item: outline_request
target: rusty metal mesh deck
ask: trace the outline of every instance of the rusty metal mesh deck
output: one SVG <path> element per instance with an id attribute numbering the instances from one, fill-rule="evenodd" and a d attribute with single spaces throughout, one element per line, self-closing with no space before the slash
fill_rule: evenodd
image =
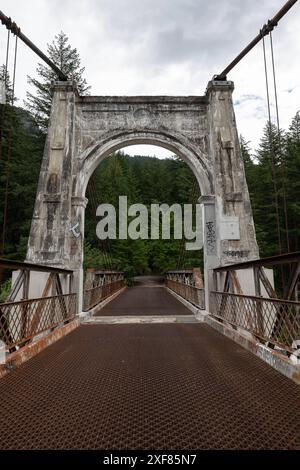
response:
<path id="1" fill-rule="evenodd" d="M 300 388 L 257 358 L 206 325 L 171 324 L 149 325 L 88 325 L 80 327 L 1 380 L 0 447 L 4 449 L 12 448 L 33 449 L 139 449 L 291 449 L 300 448 Z"/>
<path id="2" fill-rule="evenodd" d="M 169 316 L 170 315 L 191 315 L 191 311 L 186 307 L 163 287 L 146 286 L 140 286 L 128 288 L 117 297 L 107 304 L 103 309 L 99 310 L 96 316 L 107 316 L 136 315 L 142 316 L 157 315 Z"/>

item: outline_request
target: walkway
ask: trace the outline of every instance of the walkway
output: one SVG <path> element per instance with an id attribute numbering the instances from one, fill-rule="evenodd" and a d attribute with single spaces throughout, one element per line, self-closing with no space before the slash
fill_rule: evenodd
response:
<path id="1" fill-rule="evenodd" d="M 136 279 L 136 286 L 127 289 L 120 295 L 110 302 L 95 315 L 98 316 L 110 316 L 135 315 L 139 316 L 166 315 L 191 315 L 191 311 L 172 295 L 167 290 L 163 285 L 163 278 L 152 276 L 141 276 Z"/>
<path id="2" fill-rule="evenodd" d="M 300 449 L 300 388 L 253 355 L 205 324 L 196 323 L 192 324 L 124 324 L 120 325 L 92 324 L 83 325 L 5 377 L 0 382 L 1 409 L 0 418 L 0 448 L 5 449 L 206 449 Z M 153 288 L 139 287 L 147 297 Z M 124 293 L 119 296 L 120 306 L 128 294 Z"/>

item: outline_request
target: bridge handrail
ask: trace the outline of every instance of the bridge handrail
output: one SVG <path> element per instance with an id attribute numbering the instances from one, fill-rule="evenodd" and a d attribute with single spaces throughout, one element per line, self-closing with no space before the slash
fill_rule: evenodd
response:
<path id="1" fill-rule="evenodd" d="M 290 353 L 294 352 L 300 340 L 300 303 L 297 299 L 297 289 L 300 273 L 300 251 L 259 259 L 218 267 L 213 270 L 215 283 L 214 289 L 210 291 L 210 313 L 221 321 L 225 321 L 233 326 L 241 328 L 249 332 L 255 337 L 269 345 L 278 346 Z M 282 291 L 276 291 L 272 279 L 263 268 L 274 268 L 289 264 L 289 270 L 285 270 L 289 275 L 289 279 L 283 281 Z M 240 283 L 239 271 L 245 269 L 253 270 L 251 283 L 254 294 L 245 292 L 249 284 Z"/>
<path id="2" fill-rule="evenodd" d="M 17 272 L 14 278 L 10 292 L 5 302 L 0 303 L 0 338 L 5 344 L 8 351 L 12 351 L 17 347 L 23 346 L 37 335 L 42 333 L 47 330 L 51 330 L 75 318 L 77 311 L 77 294 L 73 292 L 73 270 L 57 267 L 18 261 L 0 258 L 0 268 L 12 270 L 16 270 Z M 40 280 L 36 286 L 36 277 L 32 277 L 33 272 L 42 272 L 47 275 L 42 279 L 46 282 L 42 288 Z"/>
<path id="3" fill-rule="evenodd" d="M 4 268 L 14 270 L 20 270 L 33 271 L 44 272 L 64 274 L 72 274 L 73 272 L 72 270 L 51 266 L 26 262 L 21 262 L 19 261 L 2 258 L 0 258 L 0 268 Z"/>
<path id="4" fill-rule="evenodd" d="M 239 263 L 234 263 L 229 265 L 221 266 L 214 268 L 214 272 L 220 272 L 233 271 L 255 267 L 272 267 L 285 264 L 295 263 L 300 261 L 300 251 L 292 252 L 274 256 L 251 260 Z"/>
<path id="5" fill-rule="evenodd" d="M 87 274 L 84 291 L 83 304 L 83 310 L 87 311 L 97 306 L 98 304 L 124 287 L 124 273 L 121 271 L 103 270 L 91 269 L 87 269 Z"/>
<path id="6" fill-rule="evenodd" d="M 286 351 L 287 354 L 294 353 L 297 349 L 300 338 L 300 302 L 282 299 L 232 293 L 230 292 L 210 291 L 210 314 L 218 319 L 219 321 L 228 323 L 234 327 L 238 327 L 250 333 L 255 338 L 269 346 L 275 347 L 276 346 Z"/>
<path id="7" fill-rule="evenodd" d="M 191 274 L 193 273 L 193 269 L 189 268 L 185 269 L 182 269 L 170 270 L 165 273 L 166 275 L 169 274 L 183 274 L 188 273 L 186 274 Z"/>
<path id="8" fill-rule="evenodd" d="M 66 293 L 68 294 L 57 295 L 53 295 L 49 296 L 32 298 L 28 299 L 23 299 L 12 301 L 8 301 L 0 303 L 0 308 L 4 306 L 8 306 L 12 304 L 17 305 L 17 304 L 21 304 L 24 302 L 45 300 L 46 299 L 53 299 L 63 297 L 61 296 L 66 297 L 74 295 L 78 295 L 75 293 Z"/>
<path id="9" fill-rule="evenodd" d="M 166 278 L 165 283 L 168 288 L 180 296 L 197 307 L 201 309 L 205 309 L 205 293 L 204 288 L 197 287 L 189 284 L 174 280 Z"/>
<path id="10" fill-rule="evenodd" d="M 195 286 L 196 285 L 186 283 L 176 280 L 171 279 L 167 279 L 165 280 L 171 282 L 181 285 L 183 285 L 189 288 L 189 287 L 200 291 L 204 291 L 204 288 Z"/>
<path id="11" fill-rule="evenodd" d="M 0 304 L 0 338 L 5 344 L 9 352 L 13 351 L 16 346 L 20 347 L 25 345 L 36 336 L 48 330 L 52 330 L 69 322 L 76 317 L 77 309 L 77 294 L 71 293 L 37 298 L 6 302 Z"/>
<path id="12" fill-rule="evenodd" d="M 85 292 L 90 292 L 100 288 L 104 288 L 102 287 L 118 283 L 121 281 L 123 281 L 123 279 L 118 279 L 120 280 L 116 280 L 105 283 L 101 285 L 97 285 L 93 287 L 85 289 L 84 292 L 87 293 Z"/>
<path id="13" fill-rule="evenodd" d="M 258 296 L 252 295 L 240 294 L 236 293 L 213 290 L 209 292 L 212 294 L 218 294 L 229 295 L 235 297 L 239 297 L 243 298 L 244 297 L 256 300 L 262 300 L 268 302 L 275 303 L 273 302 L 284 303 L 294 305 L 298 307 L 299 306 L 300 308 L 300 301 L 289 300 L 277 298 L 267 297 Z"/>

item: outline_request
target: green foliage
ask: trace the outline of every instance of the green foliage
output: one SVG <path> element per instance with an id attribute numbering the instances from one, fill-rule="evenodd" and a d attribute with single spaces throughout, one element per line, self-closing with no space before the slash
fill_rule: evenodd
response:
<path id="1" fill-rule="evenodd" d="M 290 251 L 300 251 L 300 227 L 299 223 L 300 217 L 300 114 L 297 112 L 286 135 L 286 144 L 285 159 L 284 176 L 288 215 L 288 226 L 290 246 L 289 247 Z"/>
<path id="2" fill-rule="evenodd" d="M 124 279 L 125 283 L 128 287 L 130 287 L 134 285 L 134 279 L 135 271 L 133 266 L 128 266 L 127 264 L 123 270 L 124 275 Z"/>
<path id="3" fill-rule="evenodd" d="M 299 225 L 300 207 L 300 116 L 298 112 L 294 118 L 288 132 L 278 131 L 275 125 L 267 123 L 264 129 L 262 137 L 254 158 L 250 154 L 249 147 L 243 138 L 241 138 L 241 147 L 252 206 L 257 238 L 261 257 L 276 255 L 281 252 L 296 251 L 300 250 L 300 229 Z M 278 221 L 280 229 L 278 234 Z"/>
<path id="4" fill-rule="evenodd" d="M 28 92 L 26 106 L 34 117 L 37 123 L 43 131 L 47 131 L 48 122 L 50 114 L 52 95 L 51 89 L 53 81 L 58 80 L 55 72 L 49 67 L 40 63 L 37 68 L 37 74 L 39 78 L 28 77 L 28 82 L 34 87 L 34 93 Z M 81 66 L 81 62 L 79 54 L 76 48 L 72 48 L 68 42 L 68 38 L 64 32 L 60 32 L 51 44 L 48 44 L 47 50 L 48 56 L 52 61 L 57 66 L 67 75 L 69 79 L 75 82 L 80 94 L 88 94 L 90 88 L 83 76 L 85 68 Z"/>
<path id="5" fill-rule="evenodd" d="M 8 70 L 6 70 L 6 66 L 4 65 L 3 64 L 0 68 L 0 81 L 5 84 L 5 91 L 6 103 L 11 104 L 14 97 L 14 102 L 16 99 L 15 95 L 13 98 L 13 87 L 11 82 L 10 77 Z"/>
<path id="6" fill-rule="evenodd" d="M 27 239 L 30 228 L 40 168 L 44 145 L 44 136 L 34 122 L 31 115 L 23 109 L 8 105 L 0 107 L 0 115 L 4 118 L 5 126 L 1 126 L 1 138 L 0 181 L 0 216 L 1 230 L 0 239 L 1 243 L 0 248 L 1 254 L 11 258 L 21 260 L 25 258 Z M 2 250 L 3 242 L 3 230 L 5 207 L 7 213 L 4 246 L 4 251 Z"/>
<path id="7" fill-rule="evenodd" d="M 84 254 L 85 252 L 84 261 L 84 269 L 89 268 L 98 268 L 104 265 L 105 263 L 104 257 L 102 252 L 97 249 L 97 248 L 92 246 L 88 241 L 85 241 L 84 246 Z"/>
<path id="8" fill-rule="evenodd" d="M 11 278 L 8 279 L 0 285 L 0 303 L 5 303 L 10 293 L 11 287 Z"/>
<path id="9" fill-rule="evenodd" d="M 97 206 L 104 202 L 112 204 L 118 209 L 119 195 L 128 195 L 128 205 L 136 203 L 144 203 L 150 210 L 150 204 L 154 203 L 181 204 L 195 202 L 199 195 L 198 185 L 193 174 L 186 164 L 176 157 L 163 160 L 153 157 L 145 157 L 139 156 L 131 157 L 121 152 L 111 156 L 102 162 L 94 174 L 87 188 L 88 199 L 93 203 L 88 205 L 86 213 L 86 229 L 85 236 L 91 246 L 98 247 L 98 251 L 103 251 L 103 244 L 96 238 L 96 225 L 98 220 L 95 215 Z M 179 255 L 182 249 L 182 244 L 180 240 L 175 240 L 171 238 L 171 240 L 129 240 L 109 240 L 109 251 L 113 268 L 121 270 L 128 274 L 128 284 L 134 274 L 146 274 L 152 272 L 160 273 L 172 268 L 176 268 Z M 202 252 L 183 251 L 182 261 L 184 265 L 188 267 L 201 265 L 202 259 Z"/>

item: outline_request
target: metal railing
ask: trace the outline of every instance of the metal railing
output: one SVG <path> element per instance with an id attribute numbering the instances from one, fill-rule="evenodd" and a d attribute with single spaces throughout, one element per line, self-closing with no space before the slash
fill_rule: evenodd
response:
<path id="1" fill-rule="evenodd" d="M 193 304 L 201 309 L 205 309 L 205 300 L 204 289 L 198 288 L 197 287 L 185 284 L 175 281 L 167 279 L 166 282 L 166 286 L 179 295 Z"/>
<path id="2" fill-rule="evenodd" d="M 222 266 L 214 269 L 215 289 L 210 291 L 210 313 L 220 321 L 224 321 L 234 326 L 243 329 L 261 341 L 272 347 L 278 346 L 290 353 L 294 353 L 300 343 L 300 304 L 297 295 L 300 273 L 300 252 L 293 252 L 270 257 Z M 279 269 L 282 275 L 285 267 L 286 278 L 279 293 L 274 286 L 272 271 L 267 272 L 264 268 Z M 250 289 L 249 295 L 242 289 Z M 247 275 L 243 277 L 244 270 L 248 270 Z M 239 282 L 244 279 L 244 283 Z"/>
<path id="3" fill-rule="evenodd" d="M 77 294 L 72 292 L 73 270 L 68 270 L 25 262 L 21 262 L 10 260 L 0 259 L 0 269 L 5 270 L 17 270 L 16 275 L 6 302 L 0 303 L 0 340 L 4 342 L 8 351 L 13 351 L 17 347 L 23 346 L 30 341 L 36 336 L 48 330 L 52 330 L 74 319 L 77 313 Z M 33 279 L 33 273 L 40 273 L 46 273 L 44 287 L 36 284 L 36 277 Z M 41 295 L 38 297 L 31 292 L 37 292 L 42 289 Z"/>
<path id="4" fill-rule="evenodd" d="M 295 342 L 300 339 L 300 302 L 291 301 L 271 298 L 267 298 L 222 292 L 213 291 L 210 293 L 211 299 L 211 314 L 220 320 L 225 321 L 234 326 L 239 327 L 247 331 L 261 340 L 272 345 L 276 345 L 292 353 L 297 347 Z"/>
<path id="5" fill-rule="evenodd" d="M 83 310 L 87 311 L 91 309 L 110 296 L 124 287 L 123 273 L 115 272 L 101 272 L 97 271 L 99 272 L 95 272 L 95 278 L 97 281 L 97 273 L 98 275 L 98 280 L 99 284 L 89 288 L 85 288 L 84 293 L 83 306 Z"/>
<path id="6" fill-rule="evenodd" d="M 74 318 L 76 314 L 77 298 L 77 294 L 67 294 L 27 300 L 22 300 L 14 302 L 8 302 L 0 304 L 0 338 L 6 345 L 9 350 L 17 346 L 22 346 L 35 336 L 47 330 L 61 326 Z"/>

